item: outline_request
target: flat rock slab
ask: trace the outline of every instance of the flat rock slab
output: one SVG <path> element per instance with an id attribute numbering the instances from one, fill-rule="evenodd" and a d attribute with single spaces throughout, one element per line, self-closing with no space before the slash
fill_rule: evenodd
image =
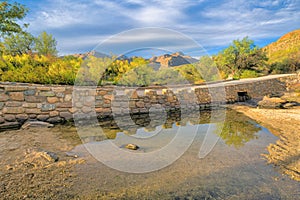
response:
<path id="1" fill-rule="evenodd" d="M 273 98 L 270 98 L 265 96 L 262 101 L 259 101 L 258 103 L 258 107 L 261 108 L 274 109 L 278 109 L 283 108 L 284 104 L 288 102 L 287 101 L 277 97 Z"/>
<path id="2" fill-rule="evenodd" d="M 49 128 L 54 126 L 55 125 L 46 122 L 38 121 L 30 121 L 26 122 L 26 123 L 22 125 L 22 129 L 24 129 L 30 127 L 47 127 Z"/>
<path id="3" fill-rule="evenodd" d="M 0 131 L 15 129 L 19 129 L 21 126 L 22 125 L 18 122 L 5 122 L 4 124 L 0 124 Z"/>

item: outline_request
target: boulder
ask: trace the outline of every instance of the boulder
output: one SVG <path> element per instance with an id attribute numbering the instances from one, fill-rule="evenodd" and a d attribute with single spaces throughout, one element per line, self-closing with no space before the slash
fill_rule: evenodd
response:
<path id="1" fill-rule="evenodd" d="M 278 109 L 283 108 L 284 104 L 288 102 L 287 101 L 277 97 L 272 97 L 272 98 L 265 96 L 262 101 L 259 101 L 258 103 L 258 107 L 261 108 L 274 109 Z"/>

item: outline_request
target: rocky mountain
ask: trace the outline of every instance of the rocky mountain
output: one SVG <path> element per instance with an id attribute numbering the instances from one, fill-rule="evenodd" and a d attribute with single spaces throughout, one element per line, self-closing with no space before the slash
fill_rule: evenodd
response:
<path id="1" fill-rule="evenodd" d="M 300 29 L 296 30 L 288 33 L 284 35 L 275 42 L 272 43 L 263 48 L 264 52 L 265 50 L 269 59 L 269 63 L 280 62 L 281 62 L 286 59 L 294 59 L 300 61 Z"/>
<path id="2" fill-rule="evenodd" d="M 198 61 L 197 59 L 193 58 L 190 56 L 185 55 L 181 52 L 175 52 L 177 53 L 170 54 L 166 54 L 159 56 L 155 56 L 149 59 L 150 63 L 155 64 L 153 65 L 158 65 L 162 67 L 173 67 L 182 65 L 187 64 L 194 63 Z"/>
<path id="3" fill-rule="evenodd" d="M 181 52 L 175 52 L 177 53 L 170 54 L 166 54 L 158 56 L 155 56 L 149 59 L 150 65 L 151 65 L 155 68 L 166 67 L 173 67 L 187 64 L 194 63 L 198 61 L 197 59 L 190 57 L 192 56 L 185 55 Z M 109 57 L 111 57 L 106 54 L 100 53 L 96 51 L 92 51 L 90 52 L 79 54 L 74 54 L 74 56 L 79 57 L 83 59 L 87 58 L 89 56 L 94 56 L 100 58 Z M 128 58 L 128 57 L 123 55 L 117 58 L 119 60 L 126 60 L 131 61 L 132 58 Z"/>
<path id="4" fill-rule="evenodd" d="M 75 57 L 79 57 L 83 59 L 87 58 L 89 56 L 94 56 L 98 58 L 111 57 L 106 54 L 101 53 L 96 51 L 89 51 L 91 52 L 76 54 L 74 54 Z"/>

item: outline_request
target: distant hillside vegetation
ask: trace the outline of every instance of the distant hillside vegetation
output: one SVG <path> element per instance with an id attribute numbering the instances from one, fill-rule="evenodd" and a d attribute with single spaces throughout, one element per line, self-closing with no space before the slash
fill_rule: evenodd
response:
<path id="1" fill-rule="evenodd" d="M 292 59 L 297 61 L 300 62 L 300 29 L 288 33 L 283 36 L 275 42 L 272 43 L 263 48 L 263 49 L 267 54 L 269 61 L 268 61 L 270 64 L 278 62 L 283 62 L 288 59 Z"/>

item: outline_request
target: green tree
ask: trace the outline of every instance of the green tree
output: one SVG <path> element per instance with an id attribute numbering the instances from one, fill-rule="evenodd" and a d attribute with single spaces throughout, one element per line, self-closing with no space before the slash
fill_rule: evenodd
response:
<path id="1" fill-rule="evenodd" d="M 189 82 L 185 80 L 178 71 L 173 69 L 174 68 L 162 68 L 157 71 L 155 75 L 155 83 L 162 85 L 167 85 L 182 84 L 186 84 Z"/>
<path id="2" fill-rule="evenodd" d="M 0 4 L 0 37 L 2 37 L 6 35 L 10 35 L 14 33 L 18 33 L 23 32 L 23 27 L 17 23 L 17 21 L 23 19 L 26 15 L 28 11 L 28 9 L 22 5 L 18 3 L 10 3 L 7 1 L 2 1 Z M 24 24 L 22 25 L 26 28 L 29 24 Z"/>
<path id="3" fill-rule="evenodd" d="M 80 68 L 78 72 L 75 84 L 78 85 L 86 85 L 93 86 L 102 85 L 102 82 L 105 77 L 105 72 L 108 67 L 109 66 L 113 63 L 114 59 L 109 57 L 98 58 L 94 56 L 88 56 L 81 64 Z"/>
<path id="4" fill-rule="evenodd" d="M 36 50 L 38 54 L 42 55 L 55 56 L 57 55 L 57 51 L 56 47 L 57 43 L 54 37 L 50 34 L 48 34 L 44 31 L 36 38 L 35 43 L 35 50 Z"/>
<path id="5" fill-rule="evenodd" d="M 147 65 L 142 65 L 136 67 L 124 74 L 117 84 L 121 85 L 134 86 L 147 86 L 151 84 L 152 83 L 155 76 L 155 72 L 152 67 L 151 67 Z"/>
<path id="6" fill-rule="evenodd" d="M 18 55 L 31 53 L 33 49 L 34 45 L 34 38 L 31 34 L 24 32 L 20 32 L 22 33 L 15 33 L 8 36 L 4 37 L 3 47 L 2 49 L 2 53 L 4 53 L 12 55 Z"/>
<path id="7" fill-rule="evenodd" d="M 248 37 L 246 37 L 241 40 L 234 40 L 232 44 L 227 48 L 222 51 L 214 58 L 219 69 L 223 71 L 228 75 L 239 77 L 243 70 L 254 70 L 258 71 L 263 70 L 266 64 L 267 58 L 265 52 L 264 52 L 254 44 L 253 40 L 248 39 Z"/>
<path id="8" fill-rule="evenodd" d="M 196 67 L 196 65 L 192 64 L 187 64 L 185 65 L 178 66 L 173 68 L 178 71 L 183 78 L 187 81 L 192 84 L 196 83 L 200 83 L 204 81 L 203 80 L 200 72 Z"/>
<path id="9" fill-rule="evenodd" d="M 221 77 L 218 70 L 216 65 L 212 58 L 208 56 L 204 56 L 200 58 L 199 62 L 195 63 L 194 64 L 196 68 L 200 73 L 203 80 L 208 81 L 214 81 L 221 80 Z"/>

